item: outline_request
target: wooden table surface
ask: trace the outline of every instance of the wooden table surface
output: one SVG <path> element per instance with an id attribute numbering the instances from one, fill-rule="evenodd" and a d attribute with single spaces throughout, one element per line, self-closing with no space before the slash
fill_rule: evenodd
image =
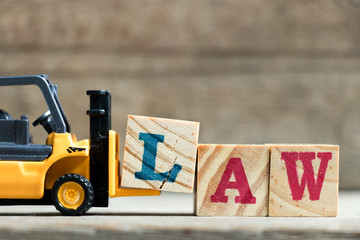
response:
<path id="1" fill-rule="evenodd" d="M 93 208 L 86 215 L 79 217 L 68 217 L 62 216 L 51 206 L 32 207 L 26 206 L 12 206 L 0 207 L 0 239 L 64 239 L 68 238 L 75 239 L 162 239 L 249 239 L 300 239 L 304 238 L 319 239 L 360 238 L 360 192 L 341 192 L 339 202 L 339 216 L 335 218 L 305 218 L 233 217 L 199 217 L 193 216 L 193 195 L 165 193 L 158 197 L 139 197 L 111 199 L 111 206 L 107 208 Z"/>

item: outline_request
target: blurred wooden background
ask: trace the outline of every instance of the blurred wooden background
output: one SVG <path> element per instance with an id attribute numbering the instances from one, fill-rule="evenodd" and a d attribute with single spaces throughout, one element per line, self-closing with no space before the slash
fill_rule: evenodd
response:
<path id="1" fill-rule="evenodd" d="M 90 102 L 84 91 L 88 89 L 108 89 L 112 91 L 113 128 L 120 133 L 123 141 L 127 114 L 133 114 L 200 121 L 200 143 L 327 143 L 340 145 L 340 184 L 342 188 L 360 188 L 360 19 L 360 1 L 350 0 L 339 1 L 329 0 L 310 1 L 254 0 L 239 1 L 233 0 L 190 0 L 178 1 L 156 0 L 149 1 L 131 0 L 65 0 L 61 1 L 29 0 L 0 0 L 0 76 L 37 74 L 46 72 L 54 83 L 59 84 L 59 96 L 74 131 L 80 138 L 88 138 L 89 121 L 85 113 Z M 42 98 L 36 90 L 0 88 L 0 108 L 7 110 L 17 119 L 26 112 L 32 121 L 45 111 Z M 35 133 L 35 141 L 42 143 L 46 132 L 39 127 L 31 130 Z"/>

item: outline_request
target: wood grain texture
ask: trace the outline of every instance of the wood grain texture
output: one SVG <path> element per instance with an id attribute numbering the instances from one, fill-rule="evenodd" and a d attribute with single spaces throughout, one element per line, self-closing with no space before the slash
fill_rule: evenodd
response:
<path id="1" fill-rule="evenodd" d="M 199 123 L 195 122 L 157 118 L 129 115 L 126 133 L 124 155 L 121 178 L 121 186 L 125 187 L 151 189 L 156 189 L 166 191 L 191 193 L 193 189 L 195 171 L 195 167 L 199 127 Z M 163 142 L 158 142 L 157 145 L 154 173 L 163 173 L 168 172 L 167 177 L 163 180 L 143 180 L 135 177 L 135 172 L 141 172 L 144 162 L 144 151 L 148 150 L 151 151 L 150 146 L 145 150 L 145 141 L 140 139 L 140 133 L 163 135 L 164 139 Z M 180 165 L 181 169 L 176 177 L 175 182 L 170 181 L 172 171 L 176 165 Z"/>
<path id="2" fill-rule="evenodd" d="M 51 206 L 0 206 L 0 235 L 2 239 L 12 239 L 61 240 L 69 239 L 84 240 L 97 240 L 101 239 L 112 240 L 145 240 L 176 239 L 215 240 L 219 239 L 236 240 L 243 239 L 247 240 L 268 239 L 290 240 L 305 239 L 315 239 L 319 240 L 332 239 L 358 239 L 360 235 L 360 207 L 359 203 L 360 191 L 341 191 L 339 197 L 339 216 L 335 218 L 297 218 L 279 217 L 275 218 L 263 217 L 202 217 L 192 216 L 191 204 L 193 196 L 189 194 L 170 193 L 166 192 L 157 197 L 131 197 L 111 199 L 109 208 L 91 208 L 87 214 L 81 217 L 68 217 L 62 216 Z"/>
<path id="3" fill-rule="evenodd" d="M 338 195 L 339 151 L 339 146 L 335 145 L 272 145 L 271 150 L 270 171 L 269 216 L 337 216 Z M 291 174 L 289 171 L 290 167 L 284 162 L 289 160 L 287 154 L 300 154 L 295 157 L 295 164 L 296 174 Z M 313 170 L 316 187 L 310 187 L 312 179 L 304 180 L 304 172 L 310 173 Z M 322 165 L 325 158 L 318 154 L 331 153 L 331 157 L 327 164 Z M 303 153 L 306 154 L 314 154 L 309 157 L 311 165 L 304 165 L 305 155 L 299 155 Z M 304 184 L 306 185 L 302 195 L 297 198 L 299 188 L 297 188 Z M 321 176 L 323 173 L 323 182 L 321 187 Z M 320 192 L 317 198 L 316 192 Z"/>
<path id="4" fill-rule="evenodd" d="M 325 54 L 346 52 L 351 54 L 359 51 L 359 5 L 357 1 L 345 0 L 340 2 L 335 0 L 301 1 L 261 0 L 243 1 L 229 0 L 223 1 L 215 0 L 194 2 L 190 0 L 178 1 L 157 0 L 144 2 L 139 0 L 109 0 L 105 1 L 97 0 L 74 0 L 53 1 L 31 0 L 20 1 L 15 5 L 10 1 L 0 1 L 0 28 L 2 35 L 0 39 L 0 50 L 12 48 L 33 49 L 80 48 L 109 49 L 115 51 L 145 51 L 149 52 L 168 51 L 177 52 L 192 51 L 195 55 L 199 52 L 256 53 L 270 53 L 277 52 L 307 54 L 321 53 Z"/>
<path id="5" fill-rule="evenodd" d="M 360 2 L 352 0 L 286 1 L 279 0 L 211 1 L 175 1 L 157 0 L 145 2 L 138 0 L 89 0 L 65 0 L 61 1 L 21 0 L 15 4 L 11 1 L 0 1 L 0 40 L 1 76 L 47 73 L 53 82 L 59 85 L 59 97 L 74 132 L 80 140 L 89 137 L 88 117 L 83 113 L 88 107 L 87 89 L 109 89 L 113 98 L 112 125 L 124 137 L 128 113 L 177 119 L 197 119 L 206 129 L 200 136 L 201 142 L 231 143 L 284 143 L 324 143 L 341 145 L 340 188 L 345 189 L 360 189 L 359 173 L 360 112 L 356 110 L 360 100 L 360 35 Z M 18 118 L 26 113 L 32 121 L 48 109 L 37 106 L 44 101 L 41 92 L 33 94 L 25 90 L 17 91 L 6 88 L 5 93 L 0 94 L 1 107 Z M 44 144 L 47 134 L 41 127 L 29 128 L 37 143 Z M 168 101 L 159 101 L 154 96 L 163 96 Z M 78 96 L 75 102 L 73 96 Z"/>
<path id="6" fill-rule="evenodd" d="M 219 57 L 174 56 L 126 55 L 80 52 L 35 52 L 0 53 L 1 58 L 9 61 L 3 61 L 0 76 L 17 75 L 33 73 L 48 73 L 52 82 L 58 84 L 60 100 L 74 132 L 80 140 L 89 137 L 89 118 L 84 112 L 88 107 L 89 100 L 85 93 L 87 89 L 109 89 L 112 94 L 112 126 L 122 137 L 126 134 L 127 114 L 151 116 L 160 116 L 173 119 L 195 119 L 201 123 L 204 130 L 199 137 L 200 142 L 227 143 L 281 143 L 286 142 L 291 143 L 338 144 L 342 146 L 340 168 L 340 189 L 360 189 L 359 173 L 360 163 L 360 152 L 356 150 L 360 144 L 360 111 L 355 111 L 360 99 L 360 58 L 339 58 L 253 57 L 249 56 Z M 31 122 L 48 109 L 39 88 L 34 92 L 22 87 L 9 88 L 2 87 L 0 91 L 1 108 L 5 109 L 14 117 L 18 118 L 23 114 L 27 114 Z M 30 127 L 30 132 L 37 144 L 44 144 L 47 134 L 42 127 Z M 159 101 L 153 96 L 161 96 L 168 101 Z M 258 89 L 266 89 L 260 95 Z M 125 141 L 121 141 L 121 152 Z M 76 102 L 71 96 L 77 96 Z"/>
<path id="7" fill-rule="evenodd" d="M 268 216 L 268 190 L 269 168 L 269 147 L 264 145 L 198 145 L 198 152 L 197 184 L 196 203 L 196 215 L 201 216 Z M 226 189 L 225 194 L 228 198 L 227 202 L 215 202 L 211 199 L 219 187 L 225 170 L 228 166 L 229 160 L 233 158 L 240 158 L 242 163 L 252 195 L 256 198 L 256 203 L 251 204 L 239 203 L 235 203 L 235 198 L 240 195 L 239 190 L 235 189 Z M 234 170 L 229 182 L 238 182 L 243 184 L 242 179 L 235 178 Z M 243 198 L 245 196 L 239 196 Z"/>

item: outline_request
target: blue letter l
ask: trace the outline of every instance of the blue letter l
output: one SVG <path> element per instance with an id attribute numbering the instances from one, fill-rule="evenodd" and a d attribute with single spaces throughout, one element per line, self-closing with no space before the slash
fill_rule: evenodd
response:
<path id="1" fill-rule="evenodd" d="M 164 142 L 164 135 L 160 135 L 147 133 L 139 133 L 139 140 L 144 141 L 144 145 L 143 160 L 142 168 L 140 172 L 135 172 L 135 178 L 142 180 L 151 180 L 162 181 L 167 180 L 167 182 L 174 182 L 179 172 L 182 168 L 182 166 L 178 164 L 174 164 L 173 168 L 169 171 L 161 173 L 155 173 L 155 164 L 157 152 L 157 146 L 158 142 Z"/>

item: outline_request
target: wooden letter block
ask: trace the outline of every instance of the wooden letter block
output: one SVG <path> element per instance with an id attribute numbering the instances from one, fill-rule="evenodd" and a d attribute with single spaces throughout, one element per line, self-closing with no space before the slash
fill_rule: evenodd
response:
<path id="1" fill-rule="evenodd" d="M 338 176 L 339 146 L 335 145 L 271 145 L 270 178 L 270 191 L 269 216 L 337 216 L 338 187 Z"/>
<path id="2" fill-rule="evenodd" d="M 268 216 L 268 198 L 269 164 L 269 146 L 263 145 L 198 145 L 197 189 L 196 198 L 196 215 L 201 216 Z"/>
<path id="3" fill-rule="evenodd" d="M 166 191 L 191 193 L 193 190 L 196 157 L 199 127 L 199 122 L 194 122 L 147 117 L 129 115 L 128 120 L 126 134 L 124 155 L 121 178 L 121 186 L 124 187 L 150 189 L 154 189 Z"/>

